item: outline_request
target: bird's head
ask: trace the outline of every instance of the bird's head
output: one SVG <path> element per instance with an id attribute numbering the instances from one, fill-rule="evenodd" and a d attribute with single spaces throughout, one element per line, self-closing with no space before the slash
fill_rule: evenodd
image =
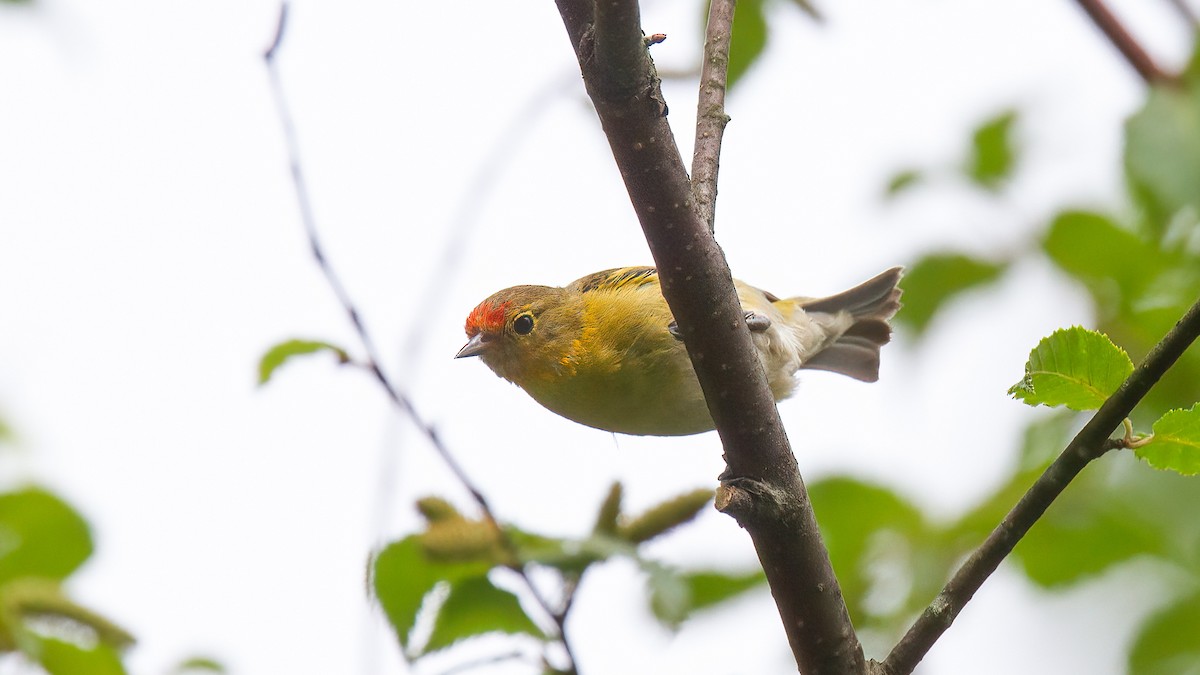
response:
<path id="1" fill-rule="evenodd" d="M 572 367 L 573 345 L 579 336 L 582 318 L 581 302 L 572 302 L 572 293 L 562 288 L 526 285 L 513 287 L 497 292 L 482 302 L 469 313 L 464 326 L 469 341 L 456 353 L 456 358 L 479 356 L 497 375 L 521 385 L 532 377 L 553 377 Z"/>

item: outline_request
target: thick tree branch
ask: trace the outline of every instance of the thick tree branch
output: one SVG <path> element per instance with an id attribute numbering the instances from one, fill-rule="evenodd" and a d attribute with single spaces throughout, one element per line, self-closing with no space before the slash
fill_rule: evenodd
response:
<path id="1" fill-rule="evenodd" d="M 801 477 L 744 321 L 726 260 L 694 203 L 691 185 L 665 116 L 666 108 L 644 43 L 627 38 L 641 33 L 636 3 L 602 0 L 595 18 L 590 0 L 556 0 L 575 49 L 589 95 L 593 101 L 659 271 L 663 293 L 677 321 L 725 449 L 727 465 L 719 503 L 749 532 L 764 568 L 799 667 L 803 673 L 862 673 L 865 668 L 864 658 L 815 521 Z M 619 47 L 630 52 L 617 55 L 610 51 Z"/>
<path id="2" fill-rule="evenodd" d="M 963 565 L 883 662 L 881 673 L 899 675 L 910 673 L 984 582 L 1065 488 L 1088 464 L 1116 446 L 1108 438 L 1165 373 L 1200 335 L 1200 299 L 1158 344 L 1069 444 L 1062 454 L 1052 463 L 982 544 Z"/>
<path id="3" fill-rule="evenodd" d="M 701 217 L 712 232 L 715 228 L 715 210 L 720 152 L 725 128 L 730 120 L 724 109 L 732 27 L 737 0 L 712 0 L 709 11 L 700 81 L 692 172 L 693 195 Z"/>
<path id="4" fill-rule="evenodd" d="M 1103 0 L 1075 0 L 1109 40 L 1121 53 L 1147 84 L 1163 84 L 1173 82 L 1175 78 L 1162 70 L 1105 4 Z"/>

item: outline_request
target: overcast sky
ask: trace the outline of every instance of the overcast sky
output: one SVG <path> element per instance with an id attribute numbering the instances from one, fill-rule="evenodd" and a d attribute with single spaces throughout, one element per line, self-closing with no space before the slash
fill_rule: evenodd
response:
<path id="1" fill-rule="evenodd" d="M 355 338 L 307 250 L 261 54 L 274 30 L 279 5 L 267 1 L 36 0 L 31 8 L 0 5 L 0 410 L 19 438 L 0 458 L 7 484 L 45 483 L 80 508 L 93 524 L 98 553 L 71 584 L 75 595 L 128 626 L 141 640 L 129 657 L 135 674 L 158 673 L 193 652 L 213 655 L 239 674 L 406 673 L 362 587 L 368 550 L 414 530 L 413 498 L 439 492 L 468 508 L 466 495 L 368 377 L 321 358 L 289 365 L 266 389 L 255 388 L 256 360 L 269 345 L 291 337 L 329 339 L 356 351 Z M 611 480 L 622 479 L 633 511 L 688 488 L 711 486 L 722 467 L 716 434 L 676 439 L 617 437 L 556 418 L 474 360 L 454 361 L 467 311 L 493 291 L 518 283 L 563 284 L 595 270 L 651 261 L 605 142 L 583 95 L 570 46 L 552 2 L 352 2 L 296 2 L 279 62 L 324 243 L 394 373 L 505 519 L 547 533 L 583 534 Z M 785 2 L 769 3 L 772 36 L 766 56 L 731 99 L 716 230 L 736 276 L 781 295 L 828 295 L 937 246 L 988 254 L 1019 248 L 1059 205 L 1124 208 L 1119 178 L 1120 123 L 1140 103 L 1141 83 L 1069 0 L 871 2 L 819 3 L 829 19 L 819 28 Z M 1085 297 L 1043 264 L 1016 269 L 984 302 L 952 306 L 919 346 L 902 336 L 884 351 L 881 383 L 869 385 L 814 372 L 780 409 L 808 480 L 846 471 L 891 485 L 936 514 L 952 515 L 1002 478 L 1030 410 L 1006 398 L 1032 345 L 1055 327 L 1090 321 Z M 929 656 L 925 673 L 993 673 L 1120 672 L 1129 631 L 1152 604 L 1131 578 L 1048 599 L 1002 570 Z M 649 622 L 635 571 L 619 562 L 587 578 L 569 626 L 584 672 L 790 673 L 790 656 L 766 591 L 690 624 L 675 638 Z M 1015 105 L 1025 160 L 1008 194 L 990 199 L 957 184 L 952 172 L 975 123 Z M 755 564 L 749 541 L 731 519 L 713 512 L 651 549 L 669 561 L 741 570 Z M 699 55 L 700 7 L 695 0 L 646 1 L 643 27 L 670 36 L 652 52 L 661 69 L 687 70 Z M 1112 2 L 1154 54 L 1173 67 L 1184 61 L 1188 37 L 1164 0 Z M 908 166 L 943 167 L 942 186 L 885 205 L 879 195 L 890 174 Z M 679 145 L 689 154 L 696 96 L 690 79 L 664 87 Z M 1079 600 L 1103 594 L 1126 604 L 1128 614 L 1095 616 Z"/>

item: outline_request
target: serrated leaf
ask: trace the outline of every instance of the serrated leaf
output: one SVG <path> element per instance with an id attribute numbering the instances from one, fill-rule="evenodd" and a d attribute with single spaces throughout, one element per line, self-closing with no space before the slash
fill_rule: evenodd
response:
<path id="1" fill-rule="evenodd" d="M 495 587 L 485 576 L 462 578 L 451 583 L 449 595 L 438 611 L 430 638 L 418 653 L 426 654 L 451 646 L 461 640 L 490 633 L 523 634 L 542 640 L 546 639 L 545 635 L 526 614 L 514 593 Z"/>
<path id="2" fill-rule="evenodd" d="M 1075 410 L 1097 410 L 1108 397 L 1112 395 L 1133 370 L 1133 364 L 1125 351 L 1115 345 L 1103 334 L 1078 327 L 1058 330 L 1043 340 L 1031 352 L 1026 367 L 1026 376 L 1009 390 L 1009 394 L 1029 405 L 1065 406 Z"/>
<path id="3" fill-rule="evenodd" d="M 328 351 L 333 353 L 341 364 L 351 361 L 348 353 L 342 348 L 327 342 L 294 339 L 279 343 L 268 350 L 261 359 L 259 365 L 259 386 L 267 383 L 277 369 L 293 357 L 311 354 L 323 351 Z"/>
<path id="4" fill-rule="evenodd" d="M 1194 675 L 1200 672 L 1200 629 L 1200 594 L 1194 594 L 1179 600 L 1149 617 L 1142 625 L 1129 654 L 1129 675 Z"/>
<path id="5" fill-rule="evenodd" d="M 1200 86 L 1190 88 L 1157 86 L 1152 89 L 1144 107 L 1129 119 L 1126 125 L 1125 163 L 1127 175 L 1131 183 L 1139 188 L 1134 194 L 1152 200 L 1151 209 L 1171 214 L 1185 207 L 1200 210 Z"/>
<path id="6" fill-rule="evenodd" d="M 920 333 L 926 329 L 939 309 L 953 297 L 965 291 L 995 281 L 1004 271 L 1007 265 L 983 260 L 956 253 L 939 253 L 926 256 L 914 264 L 906 273 L 901 285 L 904 290 L 904 303 L 895 320 Z"/>
<path id="7" fill-rule="evenodd" d="M 435 562 L 426 555 L 419 535 L 411 535 L 387 546 L 374 557 L 371 566 L 373 572 L 371 581 L 374 593 L 403 647 L 408 648 L 410 635 L 418 614 L 427 596 L 440 582 L 460 579 L 465 577 L 486 575 L 491 565 L 482 562 L 462 563 Z"/>
<path id="8" fill-rule="evenodd" d="M 1187 410 L 1171 410 L 1153 424 L 1153 439 L 1145 445 L 1134 450 L 1136 455 L 1157 469 L 1169 470 L 1186 475 L 1200 474 L 1200 403 Z"/>
<path id="9" fill-rule="evenodd" d="M 896 173 L 889 179 L 884 191 L 884 196 L 888 198 L 893 198 L 919 184 L 925 178 L 919 169 L 905 169 Z"/>
<path id="10" fill-rule="evenodd" d="M 0 583 L 25 576 L 59 580 L 65 579 L 90 557 L 93 546 L 87 522 L 72 508 L 53 494 L 37 488 L 27 488 L 0 495 Z"/>
<path id="11" fill-rule="evenodd" d="M 972 149 L 965 168 L 966 175 L 979 185 L 987 189 L 996 189 L 1011 173 L 1016 161 L 1016 153 L 1012 137 L 1012 130 L 1017 119 L 1017 111 L 1009 110 L 986 121 L 972 133 Z"/>
<path id="12" fill-rule="evenodd" d="M 765 50 L 768 32 L 768 26 L 765 15 L 764 0 L 742 0 L 736 5 L 731 37 L 727 81 L 727 86 L 730 90 L 737 84 L 745 73 L 754 65 Z M 709 3 L 703 3 L 706 8 Z"/>

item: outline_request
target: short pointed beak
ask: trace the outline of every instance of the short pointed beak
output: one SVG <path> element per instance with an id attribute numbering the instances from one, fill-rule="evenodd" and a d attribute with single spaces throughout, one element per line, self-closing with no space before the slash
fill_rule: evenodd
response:
<path id="1" fill-rule="evenodd" d="M 456 354 L 454 358 L 459 358 L 477 356 L 483 353 L 487 347 L 487 341 L 485 337 L 486 333 L 480 332 L 471 337 L 468 341 Z"/>

